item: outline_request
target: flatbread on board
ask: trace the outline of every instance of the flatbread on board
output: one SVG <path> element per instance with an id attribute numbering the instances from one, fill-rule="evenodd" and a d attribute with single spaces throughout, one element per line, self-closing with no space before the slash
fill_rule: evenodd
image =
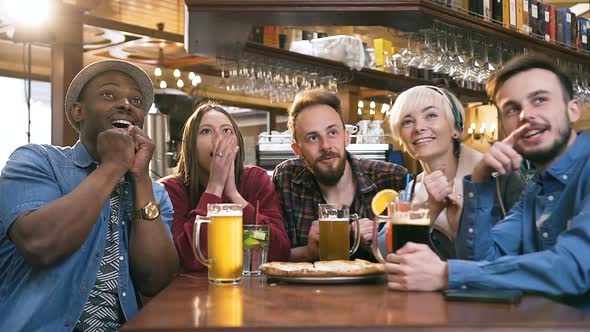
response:
<path id="1" fill-rule="evenodd" d="M 353 261 L 344 260 L 322 261 L 318 261 L 314 263 L 280 262 L 271 262 L 260 265 L 260 270 L 268 276 L 291 277 L 326 277 L 349 276 L 358 276 L 378 274 L 384 273 L 384 268 L 382 264 L 374 263 L 360 259 L 356 259 Z"/>

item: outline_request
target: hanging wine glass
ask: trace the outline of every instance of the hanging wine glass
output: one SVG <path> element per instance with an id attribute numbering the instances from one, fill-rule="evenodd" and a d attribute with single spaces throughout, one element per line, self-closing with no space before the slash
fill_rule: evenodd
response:
<path id="1" fill-rule="evenodd" d="M 480 69 L 477 81 L 478 85 L 478 89 L 483 91 L 487 82 L 493 75 L 495 71 L 495 68 L 489 59 L 489 51 L 487 42 L 484 41 L 483 56 L 483 63 Z"/>
<path id="2" fill-rule="evenodd" d="M 430 36 L 428 32 L 424 32 L 424 41 L 422 49 L 420 51 L 420 62 L 418 66 L 418 78 L 429 81 L 433 79 L 433 72 L 436 58 L 433 50 L 431 47 L 431 40 Z"/>
<path id="3" fill-rule="evenodd" d="M 453 50 L 450 56 L 451 64 L 452 62 L 450 69 L 449 74 L 453 81 L 457 82 L 457 85 L 461 86 L 461 82 L 465 72 L 466 68 L 466 62 L 464 57 L 461 53 L 459 47 L 459 41 L 462 35 L 454 35 L 453 38 Z"/>
<path id="4" fill-rule="evenodd" d="M 406 48 L 405 48 L 400 51 L 401 59 L 401 71 L 399 72 L 403 72 L 406 76 L 410 76 L 409 64 L 412 59 L 414 58 L 414 54 L 412 51 L 411 45 L 412 35 L 411 33 L 407 33 L 407 44 Z"/>
<path id="5" fill-rule="evenodd" d="M 442 32 L 437 35 L 436 60 L 433 70 L 433 77 L 437 79 L 441 79 L 446 80 L 450 79 L 450 68 L 451 66 L 450 55 L 448 47 L 448 36 Z"/>
<path id="6" fill-rule="evenodd" d="M 461 80 L 461 87 L 473 90 L 478 90 L 477 82 L 479 73 L 481 66 L 478 60 L 476 59 L 474 49 L 474 41 L 470 36 L 469 43 L 469 60 L 465 69 L 466 69 L 463 73 Z"/>

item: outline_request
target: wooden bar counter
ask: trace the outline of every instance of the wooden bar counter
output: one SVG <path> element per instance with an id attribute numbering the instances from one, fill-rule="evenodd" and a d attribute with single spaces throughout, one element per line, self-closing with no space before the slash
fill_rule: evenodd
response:
<path id="1" fill-rule="evenodd" d="M 241 284 L 236 286 L 209 285 L 206 273 L 178 275 L 171 285 L 154 298 L 131 320 L 124 325 L 121 331 L 326 331 L 502 331 L 590 331 L 590 314 L 575 309 L 538 296 L 525 296 L 518 305 L 457 302 L 446 302 L 441 293 L 401 292 L 388 291 L 384 282 L 352 285 L 307 285 L 267 282 L 265 277 L 244 278 Z"/>

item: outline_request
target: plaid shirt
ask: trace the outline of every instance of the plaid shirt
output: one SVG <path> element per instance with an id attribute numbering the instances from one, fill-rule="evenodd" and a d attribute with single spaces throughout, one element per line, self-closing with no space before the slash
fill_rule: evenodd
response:
<path id="1" fill-rule="evenodd" d="M 273 181 L 281 199 L 286 229 L 291 242 L 291 247 L 307 246 L 309 230 L 313 221 L 318 219 L 318 204 L 326 203 L 314 176 L 305 165 L 303 159 L 295 158 L 283 162 L 276 167 L 273 176 Z M 371 200 L 378 191 L 385 189 L 393 189 L 398 190 L 403 189 L 405 175 L 407 171 L 404 167 L 392 163 L 358 158 L 347 152 L 347 157 L 351 167 L 352 173 L 356 175 L 357 189 L 349 213 L 357 213 L 360 218 L 373 218 L 371 206 Z"/>

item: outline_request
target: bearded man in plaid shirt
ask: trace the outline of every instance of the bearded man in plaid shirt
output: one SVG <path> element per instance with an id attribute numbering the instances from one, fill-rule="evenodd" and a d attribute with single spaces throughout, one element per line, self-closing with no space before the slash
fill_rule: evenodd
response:
<path id="1" fill-rule="evenodd" d="M 290 108 L 288 124 L 293 136 L 292 148 L 298 158 L 287 160 L 276 167 L 272 178 L 281 198 L 286 229 L 291 241 L 290 261 L 314 261 L 319 259 L 319 242 L 318 203 L 336 203 L 348 205 L 351 213 L 358 213 L 361 233 L 361 244 L 355 257 L 374 260 L 370 250 L 370 245 L 373 229 L 371 201 L 375 194 L 384 189 L 402 190 L 407 169 L 392 163 L 358 158 L 351 155 L 345 148 L 350 142 L 350 133 L 345 128 L 341 110 L 341 103 L 337 94 L 324 88 L 299 92 Z"/>

